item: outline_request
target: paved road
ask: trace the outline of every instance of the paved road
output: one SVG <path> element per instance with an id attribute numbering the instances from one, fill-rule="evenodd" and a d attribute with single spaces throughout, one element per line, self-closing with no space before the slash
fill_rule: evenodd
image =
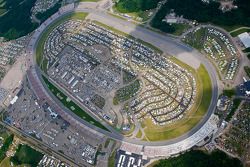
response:
<path id="1" fill-rule="evenodd" d="M 208 111 L 206 115 L 197 126 L 187 133 L 175 139 L 165 141 L 153 142 L 139 141 L 132 139 L 124 137 L 118 133 L 113 133 L 105 132 L 99 129 L 94 128 L 98 132 L 115 139 L 121 141 L 138 145 L 151 146 L 164 146 L 172 144 L 177 143 L 191 136 L 201 128 L 207 121 L 215 110 L 218 94 L 217 78 L 215 69 L 213 67 L 207 60 L 206 58 L 197 51 L 185 45 L 176 39 L 166 36 L 157 33 L 123 20 L 117 18 L 107 14 L 93 9 L 77 8 L 76 10 L 90 13 L 88 17 L 90 19 L 97 20 L 131 35 L 141 39 L 154 45 L 159 48 L 166 53 L 174 56 L 195 68 L 199 67 L 200 63 L 204 64 L 210 76 L 212 83 L 213 91 L 211 103 L 209 107 Z M 36 56 L 35 55 L 36 42 L 39 37 L 41 33 L 46 27 L 46 25 L 50 24 L 57 18 L 69 12 L 60 11 L 60 14 L 56 14 L 54 15 L 43 24 L 41 26 L 35 33 L 31 41 L 28 49 L 32 57 L 30 63 L 31 66 L 35 66 L 35 60 L 32 59 Z M 70 117 L 76 118 L 76 120 L 89 127 L 89 124 L 84 121 L 80 119 L 75 117 L 72 112 L 65 110 Z M 52 97 L 56 101 L 55 97 L 53 95 Z"/>

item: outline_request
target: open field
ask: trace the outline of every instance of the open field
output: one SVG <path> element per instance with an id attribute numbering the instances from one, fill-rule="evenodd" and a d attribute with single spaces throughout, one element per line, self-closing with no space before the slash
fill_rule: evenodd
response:
<path id="1" fill-rule="evenodd" d="M 136 138 L 141 138 L 142 136 L 142 131 L 140 129 L 136 135 Z"/>
<path id="2" fill-rule="evenodd" d="M 1 161 L 0 166 L 1 167 L 11 167 L 10 160 L 9 156 L 7 159 L 7 157 Z"/>
<path id="3" fill-rule="evenodd" d="M 87 15 L 87 13 L 79 12 L 75 13 L 71 13 L 65 16 L 61 17 L 52 24 L 48 26 L 44 32 L 42 34 L 37 45 L 36 52 L 36 62 L 41 68 L 43 70 L 46 72 L 46 68 L 44 66 L 46 66 L 46 63 L 44 63 L 43 62 L 43 53 L 44 45 L 49 35 L 53 30 L 55 28 L 62 23 L 68 20 L 73 19 L 79 19 L 84 20 Z M 42 62 L 43 64 L 42 66 Z"/>
<path id="4" fill-rule="evenodd" d="M 235 37 L 242 33 L 246 32 L 250 32 L 250 26 L 249 28 L 245 27 L 244 27 L 242 28 L 241 28 L 235 31 L 231 31 L 230 34 L 232 37 Z"/>
<path id="5" fill-rule="evenodd" d="M 154 141 L 165 140 L 175 138 L 189 131 L 195 126 L 196 126 L 206 113 L 209 106 L 212 95 L 212 90 L 210 77 L 209 77 L 208 73 L 203 65 L 201 65 L 197 71 L 197 83 L 198 89 L 197 93 L 198 93 L 197 99 L 201 99 L 200 101 L 196 101 L 192 109 L 185 117 L 185 119 L 181 119 L 181 120 L 173 124 L 164 126 L 155 126 L 150 119 L 146 119 L 142 124 L 146 127 L 144 131 L 146 136 L 150 141 Z M 180 61 L 179 64 L 183 64 Z"/>
<path id="6" fill-rule="evenodd" d="M 28 165 L 24 164 L 26 165 L 17 165 L 17 166 L 13 164 L 13 166 L 11 166 L 10 157 L 6 157 L 3 161 L 0 162 L 0 167 L 28 167 Z"/>
<path id="7" fill-rule="evenodd" d="M 149 20 L 151 17 L 153 13 L 156 9 L 152 9 L 144 11 L 133 12 L 125 13 L 120 13 L 115 6 L 112 7 L 114 14 L 112 12 L 111 15 L 115 15 L 113 16 L 126 20 L 131 20 L 131 19 L 135 21 L 143 23 Z"/>
<path id="8" fill-rule="evenodd" d="M 205 32 L 206 30 L 202 28 L 199 29 L 194 32 L 196 33 L 192 33 L 190 38 L 187 38 L 187 37 L 183 39 L 184 42 L 193 47 L 199 50 L 200 51 L 202 50 L 205 37 Z"/>
<path id="9" fill-rule="evenodd" d="M 107 131 L 108 131 L 103 125 L 94 119 L 83 110 L 76 104 L 72 101 L 71 100 L 69 101 L 67 96 L 64 94 L 56 87 L 51 83 L 49 81 L 46 77 L 43 76 L 43 79 L 46 84 L 48 88 L 62 103 L 62 104 L 75 114 L 84 120 L 90 123 L 95 126 Z"/>
<path id="10" fill-rule="evenodd" d="M 191 26 L 187 24 L 172 24 L 171 26 L 176 30 L 170 34 L 172 34 L 178 36 L 182 35 L 182 33 L 183 33 L 189 29 L 190 27 L 191 29 Z"/>
<path id="11" fill-rule="evenodd" d="M 115 166 L 115 162 L 116 150 L 113 150 L 113 151 L 109 158 L 108 159 L 108 166 L 111 167 Z"/>

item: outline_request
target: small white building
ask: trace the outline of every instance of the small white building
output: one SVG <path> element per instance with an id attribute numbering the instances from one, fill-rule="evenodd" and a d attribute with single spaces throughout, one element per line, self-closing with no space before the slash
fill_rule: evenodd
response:
<path id="1" fill-rule="evenodd" d="M 250 37 L 249 33 L 245 32 L 239 35 L 238 36 L 241 41 L 245 47 L 245 48 L 249 48 L 250 46 Z"/>
<path id="2" fill-rule="evenodd" d="M 167 17 L 166 22 L 171 24 L 176 23 L 177 23 L 177 19 L 175 18 L 168 18 Z"/>

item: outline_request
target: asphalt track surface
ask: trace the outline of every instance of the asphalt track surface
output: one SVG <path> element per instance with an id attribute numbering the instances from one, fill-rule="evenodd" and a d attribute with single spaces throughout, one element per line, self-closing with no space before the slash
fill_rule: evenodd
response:
<path id="1" fill-rule="evenodd" d="M 127 138 L 123 136 L 114 130 L 112 130 L 112 133 L 103 130 L 92 126 L 90 124 L 83 120 L 67 109 L 59 102 L 58 104 L 60 105 L 67 115 L 69 117 L 91 129 L 101 134 L 122 142 L 134 144 L 141 146 L 164 146 L 174 144 L 186 139 L 191 136 L 201 128 L 208 120 L 213 113 L 215 109 L 217 101 L 218 93 L 217 79 L 216 71 L 210 62 L 201 54 L 199 52 L 188 46 L 171 37 L 154 32 L 143 27 L 138 26 L 130 22 L 116 18 L 103 12 L 91 9 L 79 8 L 73 10 L 78 11 L 85 12 L 89 13 L 88 19 L 96 20 L 129 34 L 135 37 L 145 41 L 152 44 L 160 49 L 165 53 L 175 56 L 182 61 L 182 56 L 187 60 L 190 59 L 191 65 L 188 61 L 183 62 L 192 66 L 193 62 L 195 62 L 196 66 L 200 63 L 204 65 L 208 72 L 212 83 L 212 89 L 213 87 L 211 102 L 207 112 L 203 119 L 192 129 L 187 133 L 179 137 L 170 140 L 153 142 L 140 141 L 133 139 Z M 41 71 L 37 67 L 35 59 L 36 49 L 38 42 L 39 38 L 48 25 L 52 23 L 57 19 L 64 16 L 73 11 L 60 11 L 60 14 L 56 13 L 37 29 L 33 35 L 28 47 L 28 52 L 31 57 L 30 64 L 36 72 L 48 95 L 56 102 L 59 100 L 53 95 L 51 93 L 44 84 L 41 78 Z"/>

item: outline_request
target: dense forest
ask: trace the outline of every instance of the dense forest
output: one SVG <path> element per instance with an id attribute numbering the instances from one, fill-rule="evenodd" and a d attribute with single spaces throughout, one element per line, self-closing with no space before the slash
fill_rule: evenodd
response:
<path id="1" fill-rule="evenodd" d="M 34 30 L 37 26 L 37 24 L 31 22 L 30 15 L 31 17 L 31 9 L 34 5 L 36 0 L 28 0 L 24 1 L 18 0 L 12 1 L 14 0 L 7 0 L 3 1 L 5 2 L 4 8 L 9 11 L 7 13 L 0 17 L 0 36 L 2 36 L 6 38 L 7 39 L 14 39 L 21 36 L 25 35 L 30 32 Z"/>
<path id="2" fill-rule="evenodd" d="M 210 3 L 205 3 L 200 0 L 199 1 L 195 0 L 168 0 L 157 13 L 151 23 L 152 26 L 161 30 L 165 32 L 169 32 L 173 31 L 170 26 L 166 23 L 162 21 L 169 12 L 173 9 L 176 14 L 180 16 L 184 16 L 184 18 L 192 20 L 197 20 L 198 22 L 207 23 L 211 23 L 220 26 L 224 27 L 237 26 L 250 26 L 250 1 L 248 0 L 237 0 L 233 3 L 239 7 L 237 8 L 227 12 L 223 12 L 219 9 L 220 5 L 220 3 L 214 1 L 210 1 Z"/>
<path id="3" fill-rule="evenodd" d="M 115 5 L 116 9 L 120 12 L 125 13 L 136 12 L 143 11 L 156 8 L 159 1 L 162 1 L 160 0 L 119 0 Z"/>
<path id="4" fill-rule="evenodd" d="M 43 22 L 52 15 L 58 11 L 61 6 L 61 0 L 51 8 L 47 10 L 48 11 L 41 13 L 39 13 L 35 16 L 42 22 Z"/>
<path id="5" fill-rule="evenodd" d="M 210 154 L 210 155 L 205 153 L 201 151 L 191 151 L 186 153 L 185 153 L 177 157 L 172 158 L 163 160 L 160 160 L 158 164 L 154 165 L 154 167 L 242 167 L 242 163 L 238 159 L 234 158 L 231 158 L 223 152 L 219 151 L 215 151 Z"/>
<path id="6" fill-rule="evenodd" d="M 31 17 L 31 10 L 34 5 L 36 1 L 37 0 L 14 0 L 16 1 L 10 0 L 0 0 L 1 1 L 0 3 L 1 9 L 5 9 L 8 12 L 2 16 L 0 16 L 0 37 L 3 37 L 8 40 L 15 39 L 22 36 L 26 35 L 31 32 L 38 27 L 37 23 L 32 22 Z M 45 12 L 41 13 L 39 13 L 36 15 L 38 19 L 42 22 L 43 22 L 57 11 L 61 6 L 61 0 L 55 6 Z M 1 4 L 5 4 L 3 5 L 1 7 Z"/>

